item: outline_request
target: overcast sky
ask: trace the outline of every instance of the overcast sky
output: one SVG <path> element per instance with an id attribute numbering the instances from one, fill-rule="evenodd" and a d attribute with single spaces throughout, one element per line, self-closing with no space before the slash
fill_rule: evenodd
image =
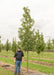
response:
<path id="1" fill-rule="evenodd" d="M 0 34 L 2 37 L 2 41 L 4 44 L 7 38 L 11 41 L 12 41 L 13 37 L 16 37 L 17 41 L 18 39 L 18 29 L 20 26 L 20 22 L 21 24 L 20 19 L 22 18 L 23 10 L 22 8 L 25 6 L 28 6 L 31 11 L 31 15 L 32 17 L 35 21 L 35 25 L 34 26 L 35 28 L 41 30 L 39 31 L 43 32 L 45 40 L 46 40 L 46 42 L 49 37 L 52 38 L 54 38 L 54 0 L 0 0 Z"/>

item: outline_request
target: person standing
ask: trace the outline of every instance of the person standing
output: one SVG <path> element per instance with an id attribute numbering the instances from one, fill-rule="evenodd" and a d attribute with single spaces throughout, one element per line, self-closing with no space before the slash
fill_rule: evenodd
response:
<path id="1" fill-rule="evenodd" d="M 17 73 L 17 69 L 18 67 L 18 75 L 20 75 L 21 64 L 23 60 L 24 62 L 24 54 L 22 50 L 21 52 L 21 48 L 18 48 L 17 52 L 15 53 L 14 58 L 15 67 L 15 71 L 14 75 L 16 75 Z"/>

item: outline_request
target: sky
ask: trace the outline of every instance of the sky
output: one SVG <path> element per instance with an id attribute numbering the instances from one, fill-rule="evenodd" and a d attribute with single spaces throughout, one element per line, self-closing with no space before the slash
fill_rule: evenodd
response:
<path id="1" fill-rule="evenodd" d="M 39 29 L 41 33 L 42 32 L 43 32 L 45 41 L 47 41 L 50 37 L 51 39 L 54 38 L 54 0 L 0 0 L 0 34 L 2 38 L 1 37 L 2 43 L 5 43 L 7 39 L 8 38 L 10 42 L 12 41 L 13 37 L 16 38 L 17 42 L 19 40 L 18 35 L 18 30 L 20 26 L 21 22 L 20 20 L 22 17 L 23 12 L 23 8 L 24 6 L 28 7 L 31 11 L 30 13 L 32 18 L 35 20 L 35 25 L 34 23 L 35 30 Z"/>

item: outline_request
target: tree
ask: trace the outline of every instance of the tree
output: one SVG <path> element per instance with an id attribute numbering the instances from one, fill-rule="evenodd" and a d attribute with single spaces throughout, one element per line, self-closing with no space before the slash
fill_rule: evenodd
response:
<path id="1" fill-rule="evenodd" d="M 40 58 L 40 53 L 44 51 L 45 45 L 43 35 L 42 33 L 40 34 L 39 30 L 37 30 L 36 35 L 36 41 L 35 39 L 36 43 L 36 51 L 39 55 L 39 60 Z"/>
<path id="2" fill-rule="evenodd" d="M 22 21 L 21 28 L 20 26 L 18 33 L 19 31 L 19 36 L 22 48 L 23 48 L 23 50 L 27 51 L 27 73 L 28 71 L 28 51 L 33 50 L 34 44 L 34 28 L 32 31 L 32 27 L 34 24 L 34 20 L 31 18 L 30 13 L 30 9 L 29 11 L 28 7 L 24 7 L 23 9 L 24 11 L 23 18 L 20 20 Z"/>
<path id="3" fill-rule="evenodd" d="M 36 35 L 36 41 L 35 39 L 36 43 L 36 51 L 39 55 L 41 51 L 41 42 L 39 30 L 37 30 Z"/>
<path id="4" fill-rule="evenodd" d="M 52 39 L 52 46 L 54 50 L 54 39 Z"/>
<path id="5" fill-rule="evenodd" d="M 9 40 L 7 38 L 6 45 L 6 51 L 8 51 L 10 47 L 9 46 Z"/>
<path id="6" fill-rule="evenodd" d="M 13 38 L 12 47 L 12 51 L 15 53 L 17 49 L 17 46 L 16 39 Z"/>
<path id="7" fill-rule="evenodd" d="M 49 39 L 47 43 L 47 49 L 50 50 L 52 49 L 52 44 L 50 38 Z"/>
<path id="8" fill-rule="evenodd" d="M 18 41 L 17 46 L 21 48 L 21 43 L 22 42 Z"/>
<path id="9" fill-rule="evenodd" d="M 3 47 L 4 51 L 6 48 L 6 44 L 4 44 Z"/>
<path id="10" fill-rule="evenodd" d="M 41 46 L 42 58 L 43 56 L 43 52 L 45 48 L 45 44 L 43 34 L 42 32 L 40 36 L 41 40 Z"/>
<path id="11" fill-rule="evenodd" d="M 47 43 L 47 48 L 48 50 L 52 49 L 52 44 L 50 38 L 49 39 Z"/>
<path id="12" fill-rule="evenodd" d="M 4 51 L 4 44 L 2 42 L 2 48 Z"/>
<path id="13" fill-rule="evenodd" d="M 11 42 L 9 42 L 9 48 L 11 51 Z"/>

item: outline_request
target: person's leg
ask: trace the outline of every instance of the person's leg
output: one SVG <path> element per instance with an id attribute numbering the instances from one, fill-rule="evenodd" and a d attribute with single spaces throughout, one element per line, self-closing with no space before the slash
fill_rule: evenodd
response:
<path id="1" fill-rule="evenodd" d="M 17 73 L 18 61 L 16 61 L 15 66 L 15 75 L 17 74 Z"/>
<path id="2" fill-rule="evenodd" d="M 21 63 L 21 61 L 19 61 L 18 68 L 18 74 L 20 75 Z"/>

